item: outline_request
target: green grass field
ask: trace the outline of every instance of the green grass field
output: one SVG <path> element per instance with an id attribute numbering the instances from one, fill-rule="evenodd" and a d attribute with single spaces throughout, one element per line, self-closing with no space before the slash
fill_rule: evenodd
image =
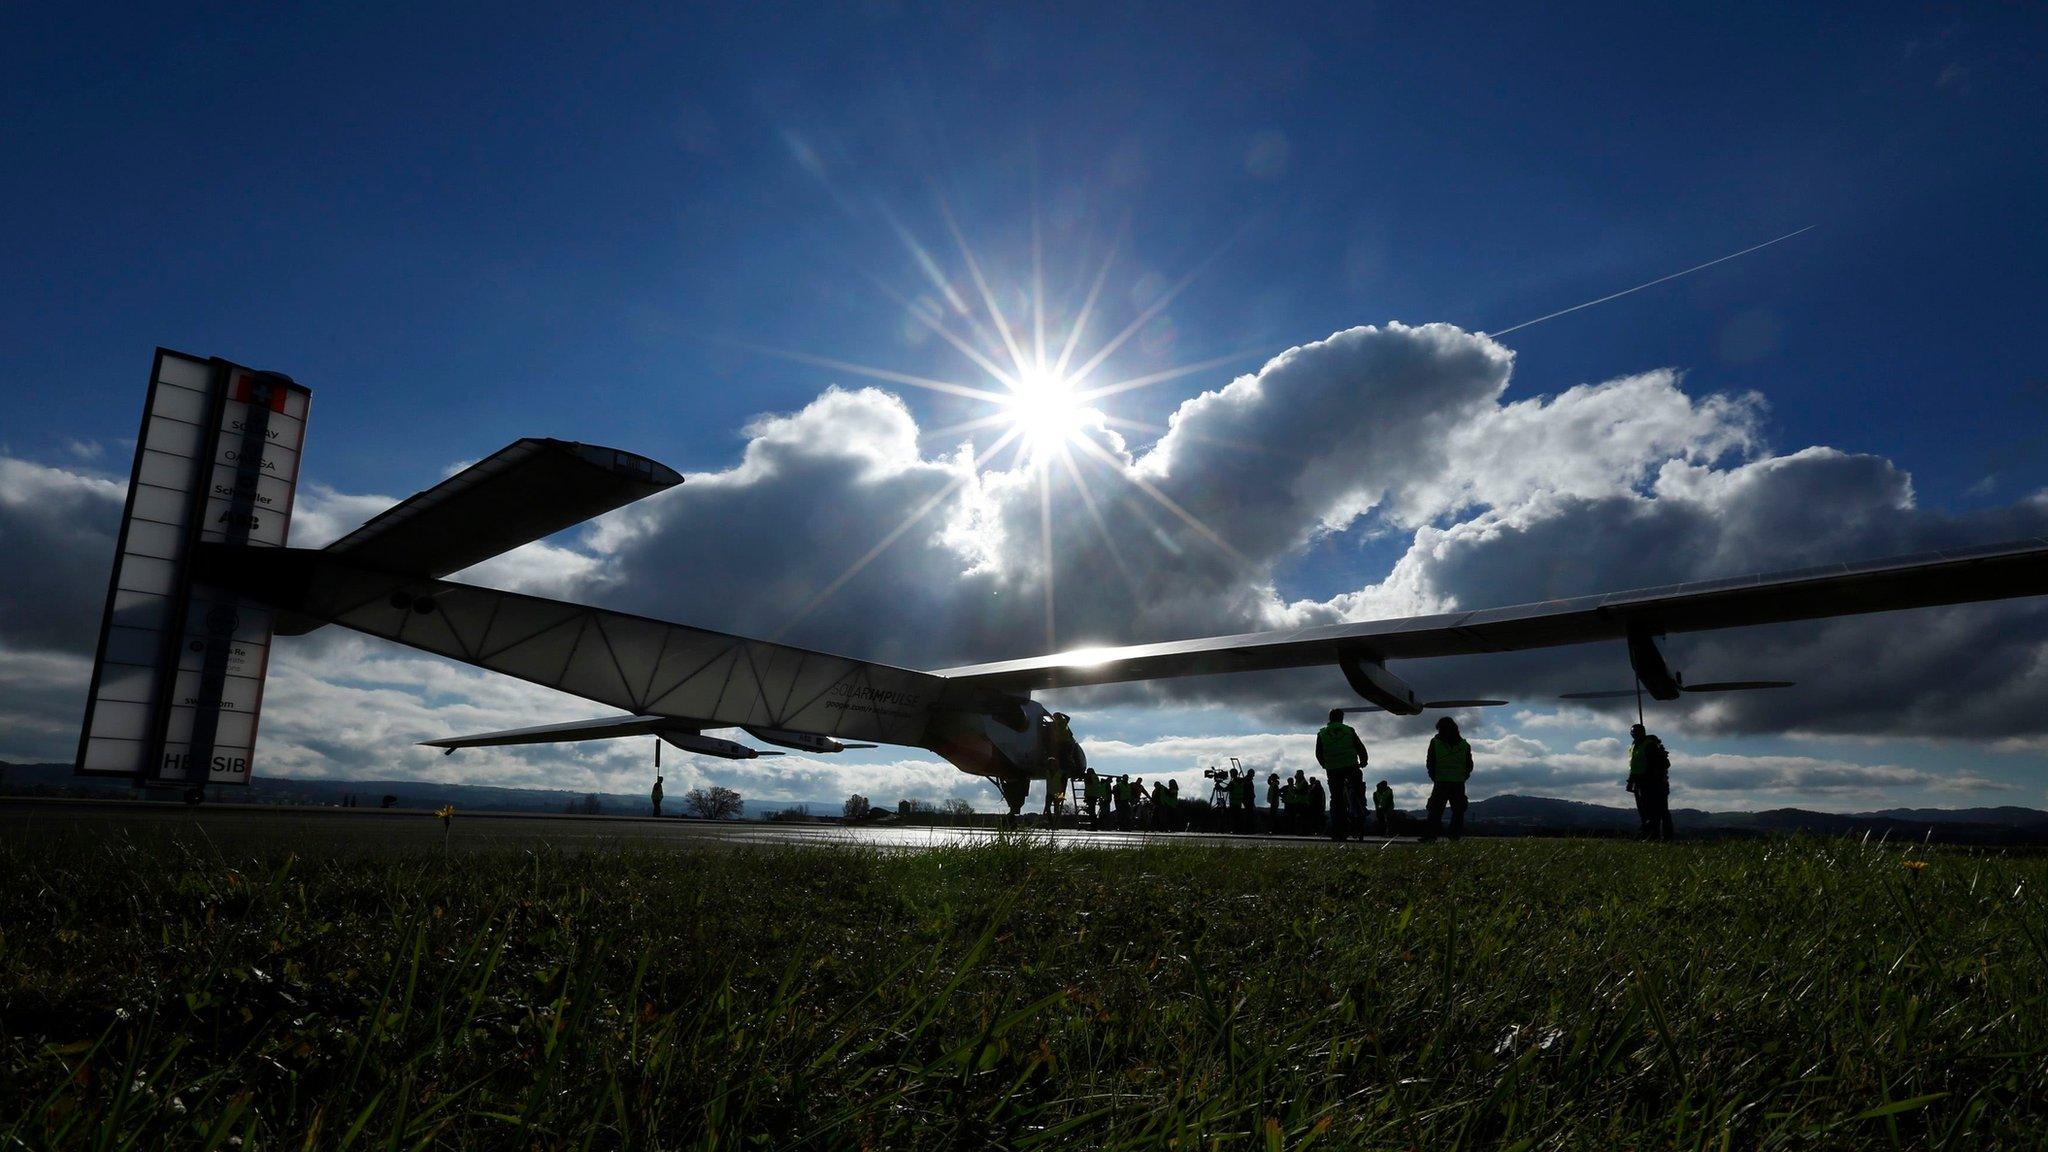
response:
<path id="1" fill-rule="evenodd" d="M 1507 840 L 1323 852 L 1178 846 L 1128 851 L 1056 851 L 1024 842 L 909 856 L 833 850 L 383 858 L 225 857 L 206 841 L 116 839 L 0 846 L 0 1136 L 9 1148 L 588 1148 L 865 1147 L 1493 1148 L 2040 1147 L 2048 1132 L 2048 862 L 1831 842 L 1679 844 Z"/>

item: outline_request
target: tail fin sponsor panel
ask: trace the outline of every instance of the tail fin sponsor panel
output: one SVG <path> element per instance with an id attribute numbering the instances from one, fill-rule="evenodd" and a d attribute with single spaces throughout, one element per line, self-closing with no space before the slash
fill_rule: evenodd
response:
<path id="1" fill-rule="evenodd" d="M 282 376 L 160 349 L 157 354 L 125 508 L 75 771 L 82 775 L 129 777 L 139 783 L 240 784 L 248 782 L 272 631 L 271 610 L 230 590 L 192 579 L 192 552 L 200 542 L 240 548 L 280 548 L 286 543 L 311 392 Z"/>

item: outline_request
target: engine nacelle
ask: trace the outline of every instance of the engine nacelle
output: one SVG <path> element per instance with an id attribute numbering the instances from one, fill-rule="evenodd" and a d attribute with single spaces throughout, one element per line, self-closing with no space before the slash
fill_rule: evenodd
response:
<path id="1" fill-rule="evenodd" d="M 763 753 L 756 749 L 731 741 L 682 730 L 664 730 L 659 733 L 661 739 L 685 751 L 694 753 L 735 760 L 752 759 L 762 755 L 780 755 L 780 753 Z"/>
<path id="2" fill-rule="evenodd" d="M 744 726 L 743 730 L 755 738 L 764 742 L 798 751 L 817 754 L 829 754 L 842 752 L 850 748 L 875 747 L 870 744 L 849 744 L 819 735 L 766 727 Z"/>
<path id="3" fill-rule="evenodd" d="M 1424 706 L 1412 688 L 1386 669 L 1383 662 L 1361 650 L 1347 649 L 1339 652 L 1339 665 L 1351 687 L 1360 697 L 1392 714 L 1401 715 L 1418 715 Z"/>
<path id="4" fill-rule="evenodd" d="M 1671 669 L 1662 651 L 1658 638 L 1644 626 L 1630 626 L 1627 636 L 1627 645 L 1632 668 L 1643 690 L 1656 700 L 1665 701 L 1678 699 L 1682 691 L 1681 677 Z"/>

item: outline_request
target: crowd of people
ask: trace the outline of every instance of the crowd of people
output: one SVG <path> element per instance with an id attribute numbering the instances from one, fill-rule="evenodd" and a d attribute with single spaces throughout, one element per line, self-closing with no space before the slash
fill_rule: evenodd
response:
<path id="1" fill-rule="evenodd" d="M 1254 769 L 1208 770 L 1214 785 L 1210 802 L 1184 805 L 1177 780 L 1147 782 L 1140 776 L 1099 774 L 1089 766 L 1063 712 L 1050 718 L 1046 812 L 1059 811 L 1068 782 L 1079 782 L 1078 806 L 1095 828 L 1131 831 L 1187 831 L 1197 810 L 1208 813 L 1207 829 L 1240 833 L 1322 835 L 1341 840 L 1408 831 L 1389 780 L 1379 780 L 1368 799 L 1364 780 L 1370 756 L 1362 737 L 1343 720 L 1343 710 L 1334 708 L 1316 738 L 1316 758 L 1323 775 L 1319 780 L 1298 769 L 1288 778 L 1273 770 L 1264 777 L 1264 820 L 1259 815 L 1260 782 Z M 1468 804 L 1466 788 L 1474 770 L 1473 750 L 1452 717 L 1439 718 L 1425 755 L 1424 769 L 1430 785 L 1421 832 L 1426 841 L 1445 833 L 1444 814 L 1449 813 L 1448 837 L 1462 836 Z M 1627 788 L 1635 797 L 1643 837 L 1668 840 L 1675 835 L 1669 807 L 1669 757 L 1660 740 L 1639 723 L 1632 727 Z"/>

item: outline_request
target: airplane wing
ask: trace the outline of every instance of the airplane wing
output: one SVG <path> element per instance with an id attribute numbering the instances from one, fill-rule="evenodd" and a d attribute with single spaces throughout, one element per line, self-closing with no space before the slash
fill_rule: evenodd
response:
<path id="1" fill-rule="evenodd" d="M 1677 633 L 2048 594 L 2048 537 L 1772 574 L 1753 575 L 1484 610 L 1108 648 L 1084 649 L 1026 659 L 951 668 L 934 673 L 952 685 L 977 690 L 1016 692 L 1210 674 L 1336 664 L 1351 672 L 1389 660 L 1500 652 Z"/>

